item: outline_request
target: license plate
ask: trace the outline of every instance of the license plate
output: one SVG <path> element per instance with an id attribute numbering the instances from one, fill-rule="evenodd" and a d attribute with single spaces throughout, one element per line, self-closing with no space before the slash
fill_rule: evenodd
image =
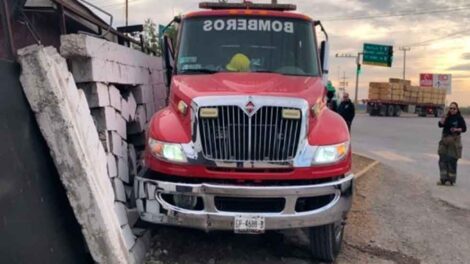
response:
<path id="1" fill-rule="evenodd" d="M 265 229 L 265 218 L 261 216 L 239 215 L 240 216 L 235 216 L 234 223 L 234 232 L 237 233 L 242 233 L 255 234 L 264 233 Z"/>

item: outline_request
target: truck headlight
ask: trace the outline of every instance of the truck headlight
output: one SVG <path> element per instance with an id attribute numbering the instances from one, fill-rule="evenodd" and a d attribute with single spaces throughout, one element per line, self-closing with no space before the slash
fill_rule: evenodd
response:
<path id="1" fill-rule="evenodd" d="M 314 157 L 312 161 L 313 164 L 322 164 L 333 163 L 339 161 L 344 158 L 347 154 L 349 150 L 349 141 L 346 142 L 334 145 L 324 146 L 319 146 L 316 151 L 314 155 Z"/>
<path id="2" fill-rule="evenodd" d="M 183 163 L 188 161 L 182 147 L 181 144 L 169 143 L 162 142 L 151 138 L 149 138 L 148 142 L 150 151 L 154 157 L 165 160 L 173 162 L 179 162 Z"/>

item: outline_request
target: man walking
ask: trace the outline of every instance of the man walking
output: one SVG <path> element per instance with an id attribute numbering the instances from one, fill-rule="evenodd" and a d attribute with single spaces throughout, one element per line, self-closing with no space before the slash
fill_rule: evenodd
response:
<path id="1" fill-rule="evenodd" d="M 338 108 L 338 112 L 343 118 L 346 122 L 348 126 L 349 132 L 351 129 L 351 125 L 355 115 L 355 109 L 354 105 L 351 101 L 347 92 L 343 93 L 343 98 Z"/>

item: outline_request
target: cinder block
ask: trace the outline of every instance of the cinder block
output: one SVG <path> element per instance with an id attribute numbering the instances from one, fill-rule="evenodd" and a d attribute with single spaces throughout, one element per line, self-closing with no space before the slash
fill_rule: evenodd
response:
<path id="1" fill-rule="evenodd" d="M 132 228 L 132 231 L 134 235 L 138 238 L 144 235 L 147 230 L 143 228 L 139 228 L 135 227 L 137 228 Z"/>
<path id="2" fill-rule="evenodd" d="M 146 186 L 147 187 L 148 199 L 153 200 L 157 199 L 156 198 L 155 196 L 156 194 L 156 185 L 149 183 L 147 183 Z"/>
<path id="3" fill-rule="evenodd" d="M 150 246 L 146 244 L 144 239 L 140 238 L 138 239 L 137 239 L 135 244 L 131 250 L 130 251 L 131 256 L 133 256 L 134 262 L 135 263 L 143 263 L 147 249 Z"/>
<path id="4" fill-rule="evenodd" d="M 132 231 L 129 225 L 124 225 L 122 229 L 122 235 L 123 233 L 125 243 L 128 250 L 132 250 L 131 249 L 134 245 L 136 241 L 136 238 L 132 232 Z"/>
<path id="5" fill-rule="evenodd" d="M 118 218 L 120 226 L 122 227 L 127 224 L 128 224 L 128 218 L 127 209 L 123 203 L 118 202 L 114 202 L 114 210 Z"/>
<path id="6" fill-rule="evenodd" d="M 110 105 L 118 111 L 121 111 L 121 100 L 122 98 L 120 92 L 114 85 L 110 85 L 109 88 L 109 97 Z"/>
<path id="7" fill-rule="evenodd" d="M 82 83 L 84 84 L 80 84 L 79 88 L 80 88 L 84 91 L 90 108 L 102 107 L 109 106 L 110 104 L 110 97 L 108 89 L 108 86 L 102 83 Z"/>
<path id="8" fill-rule="evenodd" d="M 155 103 L 149 103 L 145 105 L 146 109 L 146 114 L 147 120 L 146 120 L 147 122 L 150 121 L 154 113 L 156 112 Z"/>
<path id="9" fill-rule="evenodd" d="M 113 178 L 117 176 L 118 176 L 118 169 L 116 161 L 116 157 L 111 153 L 107 153 L 107 165 L 108 173 L 109 177 Z"/>
<path id="10" fill-rule="evenodd" d="M 139 212 L 144 212 L 143 200 L 141 199 L 137 199 L 136 201 L 136 205 Z"/>
<path id="11" fill-rule="evenodd" d="M 137 156 L 136 151 L 133 144 L 128 144 L 128 161 L 129 173 L 130 175 L 135 176 L 137 175 Z"/>
<path id="12" fill-rule="evenodd" d="M 116 131 L 118 128 L 119 124 L 117 119 L 116 118 L 118 114 L 116 112 L 112 107 L 105 107 L 101 108 L 96 108 L 91 110 L 91 113 L 95 122 L 95 123 L 97 130 L 102 131 L 110 130 L 111 131 Z"/>
<path id="13" fill-rule="evenodd" d="M 133 93 L 130 93 L 127 99 L 128 107 L 129 116 L 129 120 L 131 121 L 135 120 L 136 113 L 137 107 L 137 103 L 134 97 Z"/>
<path id="14" fill-rule="evenodd" d="M 122 98 L 121 103 L 121 115 L 126 122 L 130 121 L 129 120 L 129 115 L 130 117 L 128 103 L 126 99 Z"/>
<path id="15" fill-rule="evenodd" d="M 139 218 L 139 216 L 137 208 L 133 208 L 133 209 L 126 208 L 127 218 L 128 220 L 128 224 L 132 227 L 133 227 Z"/>
<path id="16" fill-rule="evenodd" d="M 142 133 L 146 128 L 147 120 L 147 116 L 146 112 L 145 105 L 138 105 L 137 107 L 135 121 L 130 123 L 128 127 L 128 134 L 135 134 Z"/>
<path id="17" fill-rule="evenodd" d="M 115 155 L 121 157 L 123 156 L 123 146 L 122 139 L 118 133 L 114 131 L 108 131 L 108 140 L 109 138 L 111 152 Z"/>
<path id="18" fill-rule="evenodd" d="M 139 85 L 137 86 L 133 89 L 132 90 L 133 93 L 137 104 L 145 104 L 149 102 L 152 98 L 151 85 L 145 84 L 147 85 Z"/>
<path id="19" fill-rule="evenodd" d="M 128 161 L 123 158 L 124 157 L 119 157 L 118 160 L 118 175 L 121 180 L 126 183 L 129 183 L 129 174 Z"/>
<path id="20" fill-rule="evenodd" d="M 123 182 L 118 178 L 114 178 L 113 180 L 113 184 L 115 195 L 115 200 L 121 202 L 125 203 L 126 201 L 126 196 Z"/>
<path id="21" fill-rule="evenodd" d="M 120 113 L 116 112 L 115 118 L 117 127 L 116 128 L 117 133 L 124 139 L 127 139 L 127 129 L 126 120 L 122 117 Z"/>
<path id="22" fill-rule="evenodd" d="M 160 212 L 160 206 L 157 200 L 147 200 L 146 203 L 146 211 L 152 214 L 159 214 Z"/>

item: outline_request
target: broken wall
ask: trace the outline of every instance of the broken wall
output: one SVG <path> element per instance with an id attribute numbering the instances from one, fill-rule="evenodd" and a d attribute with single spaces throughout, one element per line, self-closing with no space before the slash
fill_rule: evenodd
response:
<path id="1" fill-rule="evenodd" d="M 141 155 L 145 145 L 145 136 L 147 124 L 154 112 L 164 107 L 167 94 L 163 82 L 161 59 L 146 55 L 138 51 L 86 35 L 66 35 L 61 38 L 60 56 L 55 49 L 38 46 L 27 47 L 19 52 L 19 57 L 23 70 L 21 79 L 26 95 L 49 147 L 77 219 L 82 227 L 82 231 L 95 261 L 99 263 L 142 263 L 151 233 L 137 226 L 138 218 L 133 197 L 133 178 L 142 166 Z"/>

